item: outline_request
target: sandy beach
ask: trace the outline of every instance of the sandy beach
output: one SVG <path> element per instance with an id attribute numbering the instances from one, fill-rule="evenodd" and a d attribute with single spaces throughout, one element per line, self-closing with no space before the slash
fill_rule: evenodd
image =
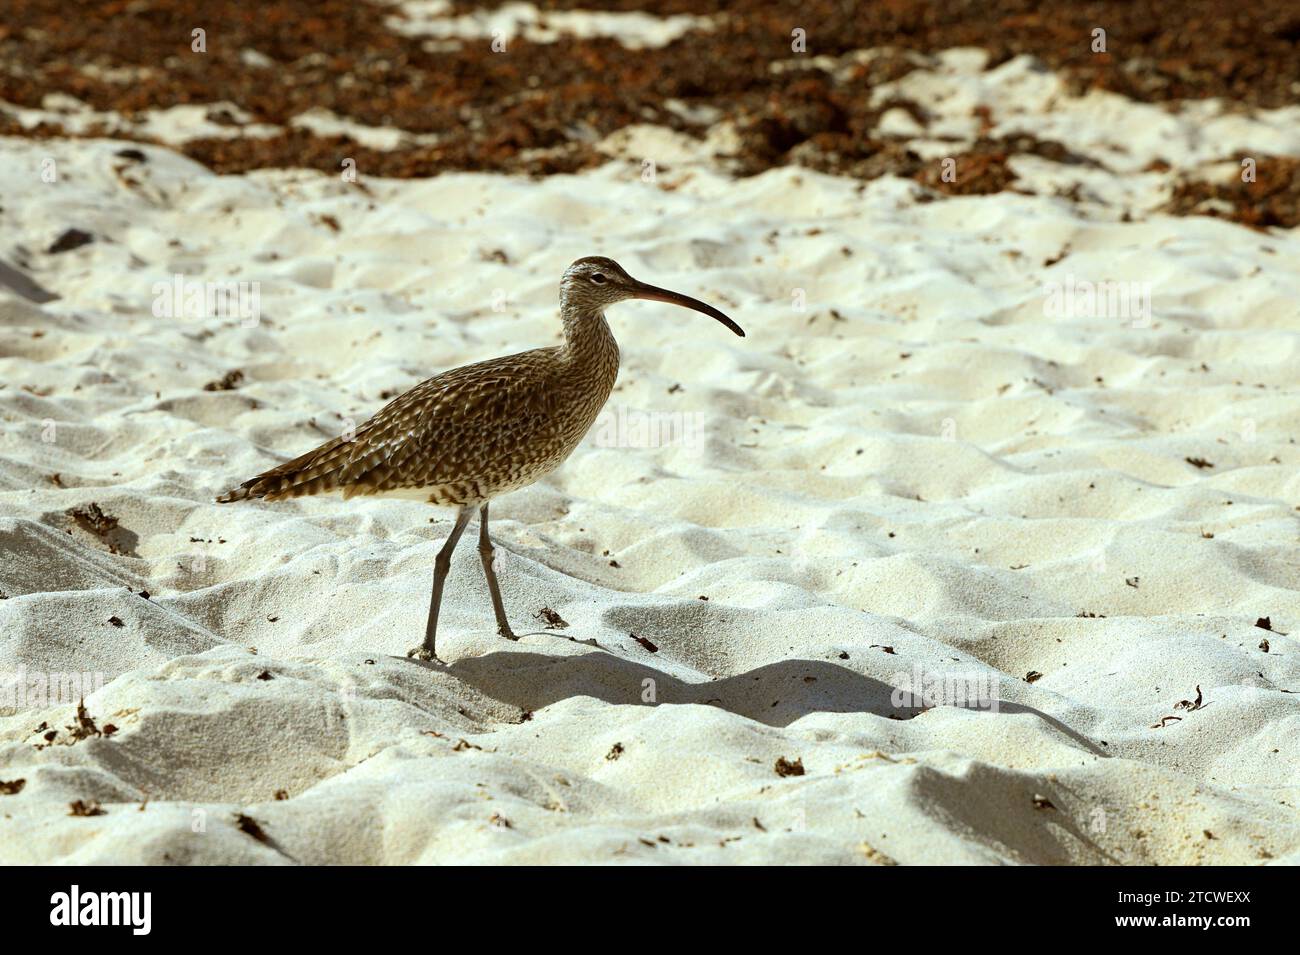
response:
<path id="1" fill-rule="evenodd" d="M 744 124 L 717 117 L 704 134 L 640 121 L 591 137 L 581 168 L 551 172 L 455 169 L 412 177 L 320 168 L 213 169 L 186 151 L 214 134 L 206 105 L 120 115 L 80 100 L 8 105 L 0 173 L 0 862 L 34 863 L 1298 864 L 1300 856 L 1300 305 L 1300 235 L 1284 192 L 1262 220 L 1249 185 L 1286 180 L 1300 157 L 1300 106 L 1202 99 L 1176 110 L 1107 89 L 1079 90 L 1040 58 L 963 48 L 910 53 L 907 72 L 871 86 L 875 135 L 903 165 L 871 176 L 792 158 L 750 174 Z M 454 557 L 438 636 L 445 666 L 405 658 L 423 634 L 432 567 L 453 515 L 418 501 L 335 497 L 217 505 L 215 495 L 362 422 L 394 396 L 444 368 L 558 342 L 557 282 L 575 257 L 610 255 L 637 277 L 714 303 L 747 329 L 742 341 L 702 316 L 643 301 L 609 310 L 623 365 L 605 416 L 560 471 L 491 505 L 504 599 L 521 641 L 497 637 L 477 554 L 464 544 Z M 588 34 L 655 49 L 712 27 L 685 17 L 582 22 Z M 418 147 L 420 129 L 384 137 L 378 122 L 327 125 L 376 153 Z M 481 35 L 471 16 L 422 6 L 435 41 Z M 900 55 L 866 49 L 805 66 L 828 77 Z M 273 139 L 286 129 L 250 113 L 244 137 Z M 990 166 L 971 160 L 992 140 L 1007 153 Z"/>

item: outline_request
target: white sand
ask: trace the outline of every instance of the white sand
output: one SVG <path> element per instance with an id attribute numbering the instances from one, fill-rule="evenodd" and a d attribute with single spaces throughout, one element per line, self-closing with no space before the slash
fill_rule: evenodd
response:
<path id="1" fill-rule="evenodd" d="M 389 0 L 395 12 L 385 20 L 394 31 L 416 37 L 431 38 L 453 46 L 466 41 L 493 40 L 501 47 L 521 37 L 531 43 L 551 43 L 563 36 L 584 38 L 603 37 L 613 38 L 629 49 L 665 46 L 689 32 L 710 30 L 712 23 L 711 17 L 680 14 L 661 17 L 638 11 L 556 10 L 541 11 L 532 3 L 510 0 L 490 10 L 477 9 L 453 16 L 450 0 Z"/>
<path id="2" fill-rule="evenodd" d="M 692 160 L 690 144 L 651 130 L 629 130 L 609 147 L 623 156 L 595 173 L 537 181 L 475 174 L 352 186 L 312 172 L 218 177 L 159 147 L 141 164 L 113 157 L 124 143 L 3 141 L 0 258 L 63 297 L 40 307 L 0 287 L 0 672 L 101 674 L 85 708 L 107 736 L 73 740 L 75 703 L 27 693 L 0 716 L 0 781 L 26 783 L 0 800 L 0 862 L 799 862 L 1246 863 L 1300 860 L 1300 668 L 1299 517 L 1300 240 L 1203 218 L 1118 222 L 1122 210 L 1156 202 L 1124 174 L 1097 178 L 1090 203 L 1017 194 L 918 203 L 916 186 L 890 177 L 864 184 L 790 168 L 737 182 Z M 741 341 L 700 315 L 642 302 L 610 312 L 625 358 L 614 414 L 666 413 L 703 428 L 686 447 L 585 446 L 551 479 L 493 504 L 506 601 L 522 642 L 497 639 L 474 546 L 462 543 L 449 580 L 440 644 L 448 669 L 403 658 L 423 633 L 431 570 L 449 515 L 416 502 L 324 499 L 217 506 L 213 494 L 373 414 L 387 393 L 460 363 L 557 341 L 556 282 L 571 258 L 612 254 L 636 276 L 713 301 L 749 330 Z M 262 320 L 154 317 L 154 283 L 185 279 L 259 282 Z M 1045 286 L 1068 280 L 1151 282 L 1151 317 L 1044 313 Z M 909 706 L 893 688 L 946 673 L 989 686 L 999 710 Z M 1070 142 L 1102 142 L 1116 122 L 1110 100 L 1064 106 Z M 116 553 L 64 513 L 92 501 L 120 520 Z M 1267 116 L 1235 124 L 1233 149 L 1281 129 Z M 94 233 L 94 243 L 56 256 L 43 250 L 70 226 Z M 1153 139 L 1192 165 L 1205 161 L 1168 130 Z M 1033 159 L 1025 179 L 1077 174 Z M 245 377 L 233 391 L 202 390 L 235 368 Z M 569 629 L 541 633 L 541 608 L 556 610 Z M 103 816 L 70 816 L 74 800 L 99 802 Z M 645 154 L 659 159 L 657 183 L 640 180 Z M 58 184 L 38 178 L 46 156 L 57 159 Z M 777 760 L 801 761 L 804 775 L 778 775 Z M 239 813 L 257 822 L 265 841 L 237 827 Z"/>

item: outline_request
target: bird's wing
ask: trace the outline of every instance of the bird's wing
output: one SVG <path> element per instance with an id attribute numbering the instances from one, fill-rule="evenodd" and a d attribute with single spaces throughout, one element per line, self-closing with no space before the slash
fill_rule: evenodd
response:
<path id="1" fill-rule="evenodd" d="M 346 495 L 433 485 L 472 472 L 475 462 L 469 459 L 478 434 L 490 428 L 553 415 L 556 395 L 546 384 L 544 370 L 550 357 L 542 349 L 460 367 L 430 378 L 397 397 L 350 434 L 344 434 L 296 458 L 260 474 L 218 498 L 221 503 L 253 497 L 280 498 L 343 489 Z"/>

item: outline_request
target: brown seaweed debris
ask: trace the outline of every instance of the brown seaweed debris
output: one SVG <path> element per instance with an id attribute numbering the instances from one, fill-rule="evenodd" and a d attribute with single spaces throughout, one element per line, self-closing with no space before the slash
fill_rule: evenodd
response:
<path id="1" fill-rule="evenodd" d="M 1260 155 L 1253 157 L 1237 157 L 1236 162 L 1240 168 L 1247 160 L 1253 164 L 1249 176 L 1244 166 L 1242 173 L 1226 181 L 1212 182 L 1192 177 L 1181 178 L 1175 185 L 1171 197 L 1161 210 L 1176 215 L 1200 214 L 1225 218 L 1257 230 L 1263 230 L 1270 227 L 1293 228 L 1300 224 L 1300 158 Z"/>
<path id="2" fill-rule="evenodd" d="M 68 746 L 85 739 L 92 737 L 100 737 L 104 735 L 96 724 L 85 706 L 84 698 L 79 701 L 73 723 L 67 726 L 69 737 Z"/>
<path id="3" fill-rule="evenodd" d="M 91 503 L 70 508 L 65 511 L 82 529 L 104 540 L 119 526 L 119 519 L 104 512 L 97 502 Z"/>
<path id="4" fill-rule="evenodd" d="M 77 249 L 94 241 L 94 236 L 87 232 L 74 228 L 68 228 L 47 249 L 48 254 L 57 254 Z"/>
<path id="5" fill-rule="evenodd" d="M 869 136 L 885 103 L 871 106 L 871 90 L 916 68 L 911 55 L 972 46 L 988 51 L 990 68 L 1027 53 L 1060 74 L 1074 93 L 1103 88 L 1139 101 L 1164 103 L 1219 97 L 1245 107 L 1276 108 L 1293 103 L 1300 16 L 1292 0 L 1262 0 L 1226 8 L 1217 0 L 1110 0 L 1078 5 L 1067 0 L 952 0 L 938 16 L 928 0 L 853 5 L 831 0 L 772 5 L 768 0 L 660 0 L 653 12 L 709 15 L 710 27 L 692 30 L 663 47 L 628 49 L 613 38 L 562 36 L 552 44 L 513 38 L 501 53 L 484 37 L 434 44 L 396 29 L 402 9 L 353 0 L 283 0 L 257 11 L 238 0 L 209 0 L 197 25 L 192 0 L 151 0 L 146 4 L 83 4 L 71 18 L 63 0 L 8 0 L 0 33 L 0 101 L 37 109 L 50 92 L 71 95 L 97 110 L 129 117 L 149 109 L 228 101 L 254 121 L 282 128 L 276 136 L 194 140 L 180 150 L 220 173 L 270 167 L 311 167 L 337 174 L 343 159 L 352 157 L 361 176 L 413 177 L 456 169 L 546 174 L 572 171 L 605 161 L 594 143 L 631 123 L 647 122 L 702 136 L 714 121 L 732 121 L 740 131 L 736 168 L 748 173 L 798 161 L 855 175 L 854 170 L 916 175 L 915 157 Z M 432 143 L 411 138 L 392 150 L 371 150 L 346 137 L 322 136 L 289 125 L 293 118 L 318 107 L 360 123 L 438 136 Z M 1004 160 L 1016 151 L 1000 146 L 977 150 L 964 185 L 984 190 L 1009 181 Z M 66 134 L 56 121 L 28 128 L 0 112 L 0 133 L 40 139 Z M 106 122 L 81 134 L 146 140 L 126 118 L 117 129 Z M 846 60 L 828 72 L 813 61 L 868 49 L 884 51 L 867 61 Z M 584 8 L 590 0 L 538 0 L 542 11 Z M 1110 52 L 1094 52 L 1089 38 L 1097 26 L 1107 30 Z M 455 0 L 449 15 L 500 6 Z M 206 51 L 191 50 L 191 32 L 199 24 L 207 33 Z M 606 0 L 607 10 L 641 10 L 641 0 Z M 805 51 L 793 49 L 794 28 L 806 32 Z M 259 53 L 263 66 L 248 62 L 247 51 Z M 242 119 L 213 117 L 238 129 Z"/>
<path id="6" fill-rule="evenodd" d="M 1174 705 L 1174 709 L 1184 709 L 1190 712 L 1204 708 L 1202 692 L 1200 685 L 1196 685 L 1196 696 L 1194 701 L 1185 699 L 1180 701 Z"/>
<path id="7" fill-rule="evenodd" d="M 243 813 L 236 813 L 235 824 L 238 829 L 261 843 L 269 844 L 271 840 L 262 827 L 254 818 Z"/>
<path id="8" fill-rule="evenodd" d="M 220 379 L 206 383 L 202 390 L 211 392 L 235 390 L 244 379 L 244 373 L 240 369 L 235 369 L 225 373 Z"/>
<path id="9" fill-rule="evenodd" d="M 92 817 L 106 814 L 106 810 L 103 809 L 98 801 L 94 800 L 79 800 L 70 803 L 68 815 L 76 817 Z"/>
<path id="10" fill-rule="evenodd" d="M 569 625 L 556 611 L 548 607 L 544 607 L 534 615 L 534 619 L 542 620 L 545 629 L 567 629 Z"/>
<path id="11" fill-rule="evenodd" d="M 797 758 L 792 761 L 784 757 L 778 757 L 774 765 L 774 769 L 778 776 L 782 777 L 799 776 L 805 775 L 805 769 L 802 763 L 802 757 Z"/>

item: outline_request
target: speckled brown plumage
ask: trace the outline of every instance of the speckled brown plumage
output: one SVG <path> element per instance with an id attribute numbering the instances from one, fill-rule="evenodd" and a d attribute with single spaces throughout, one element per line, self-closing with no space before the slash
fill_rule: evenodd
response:
<path id="1" fill-rule="evenodd" d="M 744 332 L 727 317 L 703 302 L 634 280 L 612 259 L 592 256 L 575 261 L 561 281 L 561 314 L 566 342 L 560 346 L 537 349 L 456 368 L 430 378 L 396 398 L 356 429 L 248 480 L 217 498 L 223 504 L 257 497 L 272 500 L 337 491 L 345 496 L 397 494 L 422 497 L 432 504 L 460 507 L 460 514 L 438 560 L 423 655 L 431 659 L 441 590 L 451 552 L 474 508 L 481 508 L 481 550 L 501 633 L 511 637 L 490 560 L 492 550 L 486 529 L 488 501 L 499 495 L 532 483 L 556 469 L 575 449 L 594 422 L 615 384 L 620 353 L 604 317 L 605 306 L 634 297 L 669 302 L 710 314 L 742 337 Z"/>
<path id="2" fill-rule="evenodd" d="M 584 322 L 577 341 L 467 365 L 430 378 L 395 399 L 357 428 L 354 436 L 343 435 L 250 480 L 219 498 L 222 502 L 258 497 L 272 500 L 341 490 L 344 497 L 409 490 L 428 492 L 430 504 L 475 505 L 531 483 L 553 471 L 567 458 L 594 422 L 615 383 L 620 355 L 603 317 Z"/>

